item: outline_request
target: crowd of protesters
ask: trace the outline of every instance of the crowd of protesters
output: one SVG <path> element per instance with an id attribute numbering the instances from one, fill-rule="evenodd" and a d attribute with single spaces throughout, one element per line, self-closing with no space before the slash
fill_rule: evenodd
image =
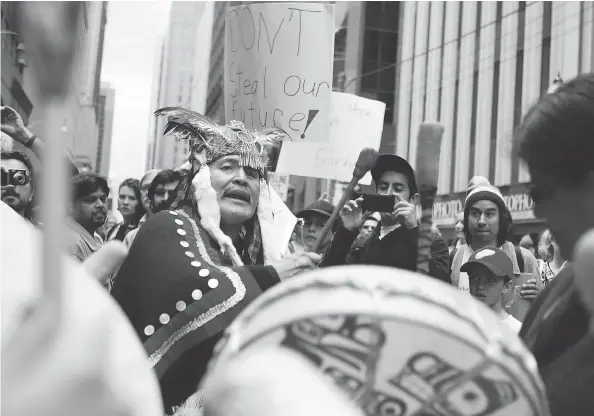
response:
<path id="1" fill-rule="evenodd" d="M 319 267 L 360 264 L 385 266 L 415 271 L 419 236 L 419 193 L 415 172 L 407 160 L 395 155 L 380 155 L 371 172 L 377 195 L 395 195 L 396 203 L 392 212 L 364 212 L 361 197 L 347 202 L 326 238 L 321 232 L 336 207 L 323 198 L 293 215 L 266 185 L 266 156 L 239 143 L 236 132 L 245 132 L 242 123 L 230 123 L 222 136 L 194 137 L 191 167 L 150 171 L 141 178 L 125 179 L 118 188 L 117 203 L 123 222 L 106 226 L 111 219 L 107 204 L 110 190 L 106 179 L 92 173 L 78 173 L 73 167 L 71 179 L 72 197 L 70 215 L 67 221 L 68 254 L 83 262 L 110 240 L 124 241 L 130 252 L 119 270 L 103 283 L 123 309 L 151 357 L 160 350 L 155 338 L 166 340 L 197 316 L 197 311 L 190 312 L 189 304 L 217 291 L 225 302 L 221 314 L 204 320 L 204 331 L 183 345 L 164 352 L 165 358 L 156 364 L 166 413 L 173 413 L 196 389 L 223 331 L 246 304 L 280 281 Z M 468 186 L 463 210 L 456 219 L 454 243 L 450 248 L 437 228 L 432 231 L 429 276 L 472 296 L 489 307 L 502 322 L 519 335 L 535 356 L 547 390 L 553 415 L 590 414 L 594 411 L 592 395 L 594 367 L 593 349 L 575 348 L 587 338 L 591 325 L 588 310 L 575 287 L 571 262 L 575 245 L 582 234 L 594 226 L 594 74 L 583 74 L 541 98 L 524 119 L 517 132 L 518 153 L 530 170 L 533 186 L 531 192 L 537 216 L 546 219 L 548 228 L 540 235 L 525 235 L 517 245 L 513 237 L 513 221 L 500 190 L 483 177 L 473 177 Z M 27 153 L 2 149 L 2 201 L 24 219 L 42 228 L 32 216 L 38 178 Z M 43 161 L 43 141 L 31 133 L 14 110 L 3 106 L 2 132 L 31 150 Z M 526 311 L 513 310 L 503 300 L 512 291 L 531 307 Z M 241 307 L 236 307 L 228 281 L 243 284 Z M 196 274 L 205 279 L 198 282 L 185 279 Z M 561 378 L 560 374 L 575 376 L 571 382 Z"/>

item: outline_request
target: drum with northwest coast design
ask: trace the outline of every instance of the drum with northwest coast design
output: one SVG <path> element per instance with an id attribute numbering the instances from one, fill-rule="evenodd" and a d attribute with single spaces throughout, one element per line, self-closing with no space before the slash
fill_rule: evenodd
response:
<path id="1" fill-rule="evenodd" d="M 243 353 L 274 345 L 292 350 L 304 356 L 341 389 L 369 416 L 505 416 L 549 416 L 545 390 L 534 359 L 518 337 L 485 306 L 469 296 L 444 283 L 412 272 L 376 266 L 344 266 L 317 270 L 282 283 L 266 292 L 248 306 L 228 329 L 217 347 L 203 385 L 207 386 L 209 375 L 216 371 L 220 363 L 240 357 Z"/>

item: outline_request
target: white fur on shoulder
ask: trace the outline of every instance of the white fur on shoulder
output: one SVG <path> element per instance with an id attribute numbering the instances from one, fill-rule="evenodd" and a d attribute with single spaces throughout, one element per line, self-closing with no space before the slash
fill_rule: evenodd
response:
<path id="1" fill-rule="evenodd" d="M 267 265 L 279 260 L 289 253 L 288 249 L 290 238 L 297 221 L 297 219 L 278 195 L 271 186 L 262 180 L 260 188 L 260 194 L 257 213 L 260 224 L 264 254 L 264 264 Z"/>

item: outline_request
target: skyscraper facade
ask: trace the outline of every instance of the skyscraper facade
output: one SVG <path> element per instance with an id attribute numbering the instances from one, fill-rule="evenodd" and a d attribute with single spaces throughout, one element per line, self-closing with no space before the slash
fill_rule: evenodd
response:
<path id="1" fill-rule="evenodd" d="M 109 83 L 103 82 L 100 85 L 100 91 L 98 99 L 97 111 L 98 123 L 98 140 L 96 157 L 95 162 L 96 167 L 95 172 L 101 176 L 108 177 L 110 165 L 113 121 L 114 116 L 115 98 L 115 90 Z"/>
<path id="2" fill-rule="evenodd" d="M 399 92 L 395 114 L 397 121 L 396 152 L 414 163 L 416 157 L 418 128 L 423 120 L 440 120 L 445 126 L 440 165 L 438 200 L 435 206 L 434 219 L 446 234 L 452 231 L 456 214 L 463 207 L 464 193 L 470 179 L 476 175 L 484 176 L 501 189 L 514 219 L 514 228 L 518 234 L 540 230 L 544 225 L 534 218 L 532 207 L 533 203 L 528 194 L 529 174 L 513 150 L 513 133 L 528 110 L 558 77 L 567 80 L 581 73 L 594 71 L 594 2 L 439 2 L 403 2 L 402 40 L 397 88 Z"/>
<path id="3" fill-rule="evenodd" d="M 153 88 L 153 106 L 155 110 L 162 107 L 179 106 L 203 113 L 205 112 L 213 15 L 214 2 L 173 2 L 170 14 L 170 21 L 167 34 L 161 46 Z M 150 132 L 146 168 L 174 168 L 180 165 L 187 159 L 189 150 L 186 142 L 177 141 L 172 137 L 163 137 L 163 131 L 167 120 L 153 117 Z"/>

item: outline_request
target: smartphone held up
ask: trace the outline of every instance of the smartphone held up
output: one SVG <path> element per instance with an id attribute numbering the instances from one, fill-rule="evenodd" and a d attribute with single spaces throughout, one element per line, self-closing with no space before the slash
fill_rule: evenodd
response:
<path id="1" fill-rule="evenodd" d="M 394 195 L 363 194 L 362 197 L 363 198 L 362 209 L 363 211 L 374 212 L 391 212 L 394 210 L 396 202 L 396 196 Z"/>

